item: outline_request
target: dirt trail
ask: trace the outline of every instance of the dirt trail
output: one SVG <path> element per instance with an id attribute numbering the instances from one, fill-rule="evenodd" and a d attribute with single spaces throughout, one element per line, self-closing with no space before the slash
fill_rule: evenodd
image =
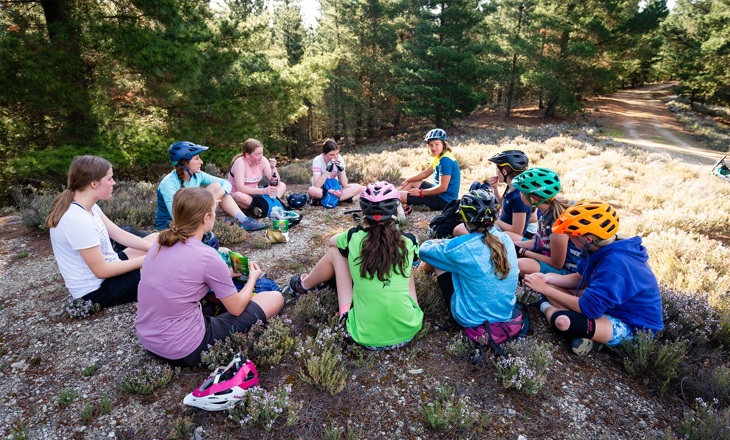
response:
<path id="1" fill-rule="evenodd" d="M 615 140 L 653 151 L 669 153 L 671 157 L 692 164 L 713 164 L 724 155 L 719 152 L 706 149 L 701 143 L 693 139 L 691 134 L 687 133 L 660 99 L 671 94 L 672 83 L 661 83 L 634 89 L 621 91 L 607 97 L 591 99 L 587 105 L 589 109 L 598 110 L 595 114 L 596 118 L 603 121 L 607 135 Z"/>

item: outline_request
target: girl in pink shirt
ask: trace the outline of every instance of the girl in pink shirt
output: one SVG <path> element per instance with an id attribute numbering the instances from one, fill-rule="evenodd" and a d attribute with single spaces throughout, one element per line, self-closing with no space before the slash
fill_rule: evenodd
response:
<path id="1" fill-rule="evenodd" d="M 277 186 L 258 187 L 264 174 L 271 182 L 274 172 L 279 177 L 276 167 L 276 159 L 272 158 L 267 160 L 263 154 L 264 147 L 261 142 L 250 137 L 242 144 L 242 152 L 232 159 L 231 166 L 227 179 L 232 185 L 231 196 L 242 209 L 248 209 L 256 195 L 267 195 L 273 198 L 282 197 L 286 190 L 286 185 L 279 180 Z"/>

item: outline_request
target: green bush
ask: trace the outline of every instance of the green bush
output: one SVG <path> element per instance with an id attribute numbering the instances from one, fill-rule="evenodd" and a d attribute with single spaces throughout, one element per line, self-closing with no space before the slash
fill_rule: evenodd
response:
<path id="1" fill-rule="evenodd" d="M 624 367 L 629 374 L 642 379 L 643 383 L 662 393 L 666 391 L 670 381 L 676 378 L 679 365 L 685 355 L 686 345 L 685 341 L 666 342 L 662 344 L 655 339 L 650 333 L 639 331 L 632 340 L 626 340 L 619 349 L 624 358 Z"/>
<path id="2" fill-rule="evenodd" d="M 178 369 L 173 370 L 168 364 L 158 363 L 150 363 L 137 368 L 132 371 L 124 378 L 120 384 L 122 390 L 129 393 L 144 395 L 150 394 L 156 389 L 167 385 L 177 373 Z"/>
<path id="3" fill-rule="evenodd" d="M 501 357 L 494 361 L 497 371 L 497 375 L 506 389 L 514 388 L 528 395 L 535 395 L 543 388 L 547 381 L 547 372 L 553 361 L 550 346 L 530 338 L 515 340 L 502 344 L 506 357 Z"/>
<path id="4" fill-rule="evenodd" d="M 306 324 L 317 327 L 321 324 L 330 323 L 333 319 L 337 319 L 338 310 L 337 295 L 332 289 L 326 288 L 300 297 L 297 301 L 292 312 L 293 320 L 297 324 L 302 325 Z"/>
<path id="5" fill-rule="evenodd" d="M 476 427 L 478 432 L 489 423 L 489 416 L 478 409 L 471 401 L 468 395 L 459 398 L 456 387 L 437 383 L 433 394 L 433 399 L 421 409 L 425 424 L 430 430 L 453 433 L 455 431 L 470 431 Z"/>
<path id="6" fill-rule="evenodd" d="M 214 226 L 213 232 L 223 246 L 229 246 L 244 242 L 249 235 L 242 227 L 228 223 L 218 218 Z"/>
<path id="7" fill-rule="evenodd" d="M 243 391 L 242 400 L 229 411 L 231 419 L 240 427 L 258 426 L 270 432 L 281 415 L 287 414 L 286 426 L 290 426 L 297 421 L 299 412 L 302 406 L 301 403 L 293 402 L 290 397 L 291 391 L 291 385 L 288 384 L 270 391 L 257 387 L 249 388 Z"/>
<path id="8" fill-rule="evenodd" d="M 281 180 L 288 185 L 297 184 L 310 184 L 312 177 L 311 162 L 301 161 L 296 161 L 281 167 L 277 167 L 281 175 Z M 348 179 L 352 179 L 350 177 L 348 171 Z"/>
<path id="9" fill-rule="evenodd" d="M 56 400 L 59 406 L 64 407 L 71 405 L 75 400 L 78 396 L 78 391 L 73 388 L 63 388 L 59 393 L 56 398 Z"/>
<path id="10" fill-rule="evenodd" d="M 156 200 L 156 184 L 145 182 L 118 182 L 115 186 L 113 198 L 108 200 L 100 201 L 99 205 L 105 214 L 111 221 L 120 226 L 127 225 L 137 229 L 149 230 L 154 228 L 157 204 Z"/>
<path id="11" fill-rule="evenodd" d="M 46 228 L 44 224 L 49 211 L 57 194 L 49 192 L 42 192 L 30 187 L 15 186 L 12 191 L 13 197 L 21 213 L 21 219 L 23 224 L 30 228 L 45 230 Z"/>
<path id="12" fill-rule="evenodd" d="M 330 394 L 335 395 L 342 391 L 346 385 L 349 372 L 345 364 L 341 349 L 343 333 L 341 325 L 332 329 L 327 327 L 320 329 L 316 337 L 308 337 L 300 346 L 295 354 L 301 358 L 302 366 L 299 373 L 299 377 L 306 382 L 314 385 Z"/>
<path id="13" fill-rule="evenodd" d="M 193 424 L 192 420 L 188 417 L 178 417 L 171 422 L 170 428 L 169 439 L 174 440 L 178 440 L 189 439 L 193 431 Z"/>
<path id="14" fill-rule="evenodd" d="M 694 412 L 685 414 L 678 430 L 687 440 L 724 439 L 730 438 L 730 408 L 727 407 L 721 410 L 717 408 L 717 402 L 708 403 L 699 398 L 695 401 L 695 408 Z"/>
<path id="15" fill-rule="evenodd" d="M 415 283 L 418 301 L 420 307 L 425 314 L 441 316 L 446 316 L 448 312 L 448 306 L 445 301 L 435 276 L 427 273 L 422 270 L 414 270 Z"/>

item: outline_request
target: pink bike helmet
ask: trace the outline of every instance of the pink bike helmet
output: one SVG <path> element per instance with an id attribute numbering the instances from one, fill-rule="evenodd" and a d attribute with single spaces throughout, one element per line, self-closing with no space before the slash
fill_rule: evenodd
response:
<path id="1" fill-rule="evenodd" d="M 380 181 L 368 185 L 360 192 L 360 205 L 364 215 L 368 219 L 377 222 L 385 221 L 391 218 L 397 212 L 397 208 L 400 202 L 400 194 L 392 184 L 384 181 Z"/>
<path id="2" fill-rule="evenodd" d="M 220 366 L 212 373 L 200 387 L 184 398 L 184 404 L 210 411 L 228 410 L 243 398 L 243 390 L 259 384 L 259 378 L 253 362 L 241 354 L 236 354 L 227 367 Z"/>

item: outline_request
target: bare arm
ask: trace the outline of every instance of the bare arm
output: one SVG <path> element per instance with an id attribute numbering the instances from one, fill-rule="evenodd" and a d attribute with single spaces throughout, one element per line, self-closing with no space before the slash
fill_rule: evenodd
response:
<path id="1" fill-rule="evenodd" d="M 558 269 L 562 268 L 565 263 L 567 253 L 569 237 L 563 234 L 552 234 L 550 241 L 550 256 L 528 250 L 524 254 L 524 256 L 549 264 L 549 265 Z M 532 247 L 521 246 L 530 249 Z"/>
<path id="2" fill-rule="evenodd" d="M 144 257 L 138 257 L 123 261 L 119 261 L 110 263 L 106 262 L 100 246 L 93 246 L 95 247 L 79 250 L 81 257 L 96 277 L 102 279 L 110 278 L 114 276 L 121 275 L 132 271 L 141 268 Z"/>
<path id="3" fill-rule="evenodd" d="M 434 171 L 430 167 L 415 175 L 408 178 L 401 184 L 399 188 L 401 188 L 406 185 L 406 184 L 411 182 L 415 182 L 427 179 L 432 173 Z"/>
<path id="4" fill-rule="evenodd" d="M 229 296 L 220 299 L 227 312 L 235 316 L 239 316 L 245 310 L 253 295 L 255 284 L 262 272 L 258 265 L 254 261 L 249 261 L 249 273 L 247 282 L 241 290 Z"/>
<path id="5" fill-rule="evenodd" d="M 142 238 L 128 232 L 120 228 L 113 222 L 102 212 L 100 217 L 106 228 L 111 239 L 127 247 L 147 252 L 152 246 L 153 242 L 147 241 Z M 97 275 L 98 279 L 103 277 Z"/>

